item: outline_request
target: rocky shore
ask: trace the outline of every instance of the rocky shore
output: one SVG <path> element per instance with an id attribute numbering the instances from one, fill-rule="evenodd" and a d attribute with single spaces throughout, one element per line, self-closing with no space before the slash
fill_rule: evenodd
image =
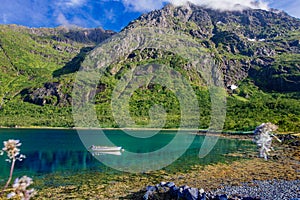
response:
<path id="1" fill-rule="evenodd" d="M 250 184 L 246 183 L 239 186 L 226 186 L 220 189 L 213 191 L 213 194 L 216 195 L 225 194 L 234 198 L 241 199 L 246 197 L 250 197 L 254 199 L 269 200 L 283 200 L 300 199 L 300 179 L 292 181 L 280 180 L 255 181 Z"/>
<path id="2" fill-rule="evenodd" d="M 170 172 L 163 170 L 152 172 L 148 172 L 141 174 L 130 174 L 126 173 L 120 174 L 106 174 L 98 172 L 74 175 L 59 176 L 51 175 L 43 177 L 43 180 L 36 180 L 34 188 L 39 189 L 37 199 L 99 199 L 103 200 L 114 199 L 142 199 L 146 191 L 146 187 L 150 185 L 155 185 L 161 181 L 168 182 L 174 182 L 177 186 L 187 185 L 194 188 L 203 189 L 213 195 L 220 194 L 226 194 L 229 198 L 246 196 L 258 199 L 266 200 L 270 199 L 279 200 L 285 199 L 300 198 L 299 186 L 300 186 L 300 151 L 299 144 L 300 138 L 288 135 L 279 137 L 283 140 L 283 144 L 275 143 L 275 150 L 271 155 L 268 161 L 258 158 L 256 153 L 244 155 L 243 159 L 228 163 L 220 163 L 206 166 L 200 165 L 192 166 L 189 170 L 182 172 Z M 166 197 L 164 193 L 154 195 L 151 199 L 171 199 Z"/>
<path id="3" fill-rule="evenodd" d="M 291 181 L 279 180 L 273 180 L 271 181 L 253 181 L 250 185 L 249 183 L 245 183 L 239 186 L 226 186 L 220 189 L 213 191 L 206 192 L 204 189 L 193 188 L 186 185 L 178 187 L 172 182 L 162 182 L 154 186 L 147 186 L 147 191 L 143 197 L 144 200 L 149 200 L 154 199 L 155 193 L 164 193 L 163 199 L 172 199 L 195 200 L 293 200 L 300 199 L 300 180 Z"/>

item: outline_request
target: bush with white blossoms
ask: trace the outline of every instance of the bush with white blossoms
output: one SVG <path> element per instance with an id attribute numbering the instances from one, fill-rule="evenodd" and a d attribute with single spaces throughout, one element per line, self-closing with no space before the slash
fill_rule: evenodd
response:
<path id="1" fill-rule="evenodd" d="M 0 194 L 0 199 L 3 195 L 3 194 L 7 189 L 11 181 L 16 161 L 22 161 L 25 157 L 24 155 L 20 154 L 20 150 L 18 147 L 22 146 L 21 145 L 20 141 L 11 139 L 3 142 L 4 146 L 0 151 L 0 155 L 3 155 L 5 151 L 6 152 L 8 159 L 5 160 L 11 163 L 11 164 L 9 177 L 7 181 Z M 34 189 L 31 189 L 27 190 L 27 187 L 31 185 L 33 183 L 32 179 L 26 176 L 21 177 L 23 178 L 17 178 L 14 182 L 14 183 L 11 190 L 9 191 L 13 191 L 7 195 L 8 200 L 9 199 L 15 197 L 17 197 L 23 200 L 28 200 L 36 194 L 34 193 L 36 193 Z"/>
<path id="2" fill-rule="evenodd" d="M 23 176 L 23 177 L 19 179 L 19 178 L 16 179 L 13 185 L 13 192 L 12 192 L 7 195 L 8 199 L 12 198 L 13 197 L 18 197 L 22 199 L 23 200 L 28 200 L 36 194 L 36 191 L 33 189 L 31 189 L 27 190 L 27 186 L 28 188 L 33 182 L 31 178 L 26 176 Z"/>
<path id="3" fill-rule="evenodd" d="M 279 128 L 276 125 L 269 122 L 268 123 L 264 123 L 257 127 L 256 128 L 254 131 L 254 136 L 255 134 L 254 141 L 256 143 L 259 150 L 259 157 L 264 158 L 266 161 L 268 158 L 269 153 L 272 149 L 273 151 L 272 144 L 273 137 L 279 141 L 280 142 L 281 142 L 272 132 L 276 131 Z"/>

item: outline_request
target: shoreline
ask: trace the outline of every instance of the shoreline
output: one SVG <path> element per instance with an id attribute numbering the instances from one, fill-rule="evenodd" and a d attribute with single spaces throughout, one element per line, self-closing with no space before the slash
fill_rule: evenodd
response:
<path id="1" fill-rule="evenodd" d="M 274 189 L 281 188 L 281 185 L 287 183 L 292 185 L 294 180 L 300 180 L 299 167 L 300 161 L 298 156 L 300 152 L 298 146 L 292 146 L 285 144 L 281 146 L 276 145 L 276 151 L 272 153 L 268 161 L 262 159 L 257 157 L 256 152 L 246 152 L 242 156 L 235 155 L 241 159 L 230 162 L 209 164 L 204 166 L 199 164 L 191 166 L 187 171 L 169 172 L 165 170 L 152 171 L 139 174 L 133 174 L 125 173 L 108 175 L 104 173 L 96 171 L 89 173 L 77 173 L 64 176 L 57 174 L 47 174 L 41 179 L 34 179 L 35 183 L 34 187 L 39 189 L 36 199 L 65 199 L 71 197 L 75 199 L 101 199 L 105 200 L 116 199 L 141 199 L 145 193 L 145 188 L 149 185 L 154 185 L 162 181 L 169 182 L 174 182 L 177 186 L 186 185 L 196 188 L 204 188 L 205 191 L 228 194 L 237 191 L 253 191 L 253 188 L 260 185 L 269 189 Z M 272 185 L 268 183 L 275 179 L 280 181 Z M 225 137 L 231 137 L 227 134 L 215 134 Z M 163 197 L 164 193 L 160 193 L 158 197 Z M 45 186 L 45 182 L 51 183 Z M 243 137 L 238 135 L 232 137 Z M 35 127 L 40 129 L 45 127 Z M 205 134 L 203 132 L 195 134 Z M 227 156 L 236 156 L 229 154 Z M 59 183 L 59 188 L 56 184 Z M 244 183 L 248 184 L 245 187 Z"/>
<path id="2" fill-rule="evenodd" d="M 0 126 L 0 130 L 12 129 L 17 130 L 26 130 L 30 129 L 37 130 L 122 130 L 127 131 L 125 130 L 132 131 L 178 131 L 178 129 L 176 128 L 141 128 L 135 127 L 129 128 L 131 127 L 121 128 L 98 128 L 76 127 L 51 127 L 35 126 L 21 127 L 23 126 L 17 127 L 8 127 Z M 222 137 L 236 139 L 251 139 L 251 136 L 253 136 L 253 131 L 231 131 L 225 130 L 221 132 L 213 132 L 213 131 L 208 134 L 211 136 Z M 208 130 L 206 129 L 180 129 L 180 131 L 185 131 L 194 132 L 191 134 L 202 135 L 207 135 Z M 282 135 L 292 135 L 300 137 L 300 133 L 292 132 L 278 132 L 275 134 Z"/>
<path id="3" fill-rule="evenodd" d="M 45 188 L 41 188 L 38 197 L 48 199 L 52 199 L 56 198 L 63 199 L 71 196 L 80 199 L 90 198 L 107 200 L 112 199 L 142 199 L 146 191 L 146 187 L 150 185 L 156 185 L 162 181 L 167 182 L 174 182 L 177 186 L 187 185 L 196 188 L 201 188 L 210 193 L 212 192 L 221 194 L 228 193 L 231 197 L 241 191 L 244 192 L 254 191 L 258 193 L 253 196 L 265 196 L 264 191 L 252 190 L 260 186 L 259 188 L 266 188 L 274 190 L 289 183 L 292 188 L 293 183 L 299 183 L 300 174 L 298 170 L 299 164 L 293 160 L 298 158 L 292 152 L 299 152 L 298 147 L 288 148 L 286 146 L 277 150 L 273 156 L 267 161 L 256 157 L 256 154 L 252 153 L 245 155 L 244 159 L 238 160 L 232 162 L 211 164 L 205 166 L 199 165 L 195 165 L 187 171 L 182 171 L 173 173 L 164 170 L 152 171 L 139 174 L 131 174 L 127 173 L 112 175 L 107 182 L 102 182 L 96 181 L 103 179 L 106 175 L 99 172 L 95 172 L 91 174 L 75 174 L 70 176 L 65 180 L 58 177 L 46 176 L 46 179 L 51 180 L 55 179 L 59 181 L 65 181 L 74 180 L 71 185 L 58 187 L 55 185 L 49 185 Z M 166 192 L 155 194 L 156 199 L 164 199 Z M 284 191 L 280 190 L 275 194 L 279 194 Z M 42 184 L 41 180 L 36 180 Z"/>
<path id="4" fill-rule="evenodd" d="M 148 131 L 152 130 L 156 131 L 160 130 L 165 131 L 177 131 L 178 129 L 174 128 L 170 128 L 166 129 L 162 128 L 138 128 L 134 127 L 130 128 L 129 127 L 123 128 L 96 128 L 78 127 L 48 127 L 32 126 L 26 127 L 8 127 L 0 126 L 0 129 L 21 129 L 19 130 L 26 129 L 39 129 L 52 130 L 50 129 L 57 130 L 144 130 Z M 182 131 L 191 131 L 195 132 L 199 131 L 203 131 L 205 130 L 197 129 L 180 129 Z"/>

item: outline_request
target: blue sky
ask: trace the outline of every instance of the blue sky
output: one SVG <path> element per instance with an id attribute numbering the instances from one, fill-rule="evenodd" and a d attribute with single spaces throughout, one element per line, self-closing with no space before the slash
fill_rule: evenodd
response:
<path id="1" fill-rule="evenodd" d="M 61 25 L 75 25 L 83 27 L 103 27 L 104 29 L 108 29 L 118 31 L 127 25 L 132 20 L 146 12 L 163 7 L 168 2 L 179 4 L 186 2 L 186 0 L 1 0 L 0 13 L 0 24 L 15 24 L 33 27 L 55 27 Z M 300 18 L 300 0 L 265 0 L 262 5 L 268 4 L 270 7 L 283 10 L 296 17 Z M 238 3 L 246 5 L 253 0 L 190 0 L 193 2 L 200 3 L 214 7 L 225 9 L 229 9 L 224 7 L 231 3 Z"/>

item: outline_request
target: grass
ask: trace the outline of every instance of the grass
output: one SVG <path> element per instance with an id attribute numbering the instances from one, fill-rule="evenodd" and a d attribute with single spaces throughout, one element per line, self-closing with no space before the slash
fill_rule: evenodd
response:
<path id="1" fill-rule="evenodd" d="M 0 53 L 0 69 L 5 73 L 0 73 L 0 126 L 9 127 L 28 127 L 32 126 L 47 127 L 75 127 L 72 114 L 72 108 L 69 104 L 59 103 L 57 97 L 53 96 L 47 97 L 51 104 L 41 106 L 25 102 L 20 92 L 26 89 L 33 91 L 37 88 L 42 88 L 46 82 L 58 82 L 60 86 L 59 90 L 64 94 L 72 95 L 72 86 L 76 72 L 92 44 L 75 43 L 69 44 L 51 39 L 51 34 L 45 28 L 42 35 L 33 35 L 27 28 L 7 26 L 0 26 L 0 40 L 1 44 Z M 250 131 L 263 122 L 269 121 L 280 126 L 280 131 L 300 132 L 299 91 L 293 91 L 294 87 L 289 91 L 279 91 L 269 89 L 270 84 L 282 79 L 288 85 L 288 80 L 297 80 L 299 71 L 297 67 L 299 56 L 295 54 L 282 54 L 276 56 L 274 65 L 264 68 L 257 66 L 251 67 L 254 72 L 251 77 L 236 83 L 239 87 L 232 96 L 227 96 L 226 115 L 224 130 L 234 131 Z M 127 72 L 135 70 L 137 66 L 157 63 L 166 66 L 180 74 L 193 89 L 199 104 L 199 116 L 190 116 L 190 121 L 196 117 L 200 118 L 198 128 L 208 129 L 211 119 L 211 102 L 210 95 L 200 74 L 189 65 L 189 61 L 171 52 L 157 51 L 146 49 L 142 51 L 136 50 L 131 58 L 124 58 L 121 62 L 107 68 L 105 75 L 98 81 L 102 89 L 95 97 L 96 109 L 97 116 L 102 128 L 118 127 L 113 115 L 113 111 L 111 107 L 111 100 L 113 91 Z M 181 106 L 174 92 L 164 85 L 148 83 L 134 90 L 126 108 L 135 123 L 134 127 L 148 126 L 151 121 L 149 109 L 155 105 L 160 105 L 166 110 L 166 122 L 163 128 L 175 128 L 180 126 L 181 114 Z M 220 63 L 224 57 L 239 61 L 251 59 L 244 55 L 228 53 L 222 53 L 222 43 L 219 48 L 203 49 L 207 52 L 213 52 Z M 169 87 L 173 80 L 173 74 L 160 74 Z M 160 125 L 158 119 L 151 125 L 155 128 Z M 297 36 L 293 31 L 287 40 L 292 39 Z M 74 49 L 68 52 L 54 48 L 54 46 L 64 49 Z M 286 69 L 287 74 L 279 72 Z M 190 28 L 194 28 L 195 24 L 190 24 Z M 230 73 L 239 73 L 236 69 Z M 254 44 L 258 46 L 267 44 Z M 126 114 L 121 112 L 121 117 Z M 287 85 L 282 86 L 288 89 Z"/>

